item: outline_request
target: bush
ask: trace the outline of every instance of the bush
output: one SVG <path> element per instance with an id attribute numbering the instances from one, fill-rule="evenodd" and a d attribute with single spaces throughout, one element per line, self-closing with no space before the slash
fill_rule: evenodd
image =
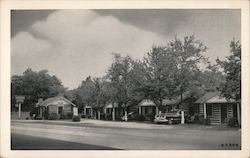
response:
<path id="1" fill-rule="evenodd" d="M 210 125 L 211 123 L 210 119 L 208 118 L 201 118 L 201 121 L 200 119 L 201 124 L 206 125 Z"/>
<path id="2" fill-rule="evenodd" d="M 78 115 L 79 116 L 73 116 L 72 119 L 73 122 L 80 122 L 80 118 L 82 118 Z"/>
<path id="3" fill-rule="evenodd" d="M 233 118 L 229 118 L 227 121 L 227 126 L 232 127 L 237 127 L 238 125 L 238 119 L 234 117 Z"/>
<path id="4" fill-rule="evenodd" d="M 138 114 L 135 116 L 135 120 L 138 121 L 145 121 L 145 116 L 142 114 Z"/>
<path id="5" fill-rule="evenodd" d="M 48 119 L 51 120 L 57 120 L 59 118 L 57 114 L 58 113 L 53 113 L 49 114 L 49 115 Z"/>
<path id="6" fill-rule="evenodd" d="M 112 114 L 106 114 L 105 117 L 106 120 L 112 120 Z"/>
<path id="7" fill-rule="evenodd" d="M 146 119 L 152 122 L 154 122 L 154 117 L 156 116 L 152 113 L 150 113 L 146 115 Z"/>

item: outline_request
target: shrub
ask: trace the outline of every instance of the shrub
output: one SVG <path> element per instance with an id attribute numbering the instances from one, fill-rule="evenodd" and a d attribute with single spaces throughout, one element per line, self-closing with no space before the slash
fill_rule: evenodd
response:
<path id="1" fill-rule="evenodd" d="M 82 118 L 78 115 L 79 116 L 73 116 L 72 119 L 73 122 L 80 122 L 80 118 Z"/>
<path id="2" fill-rule="evenodd" d="M 198 115 L 197 113 L 195 114 L 194 115 L 194 121 L 192 122 L 197 123 L 202 123 L 200 122 L 203 117 L 203 115 Z"/>
<path id="3" fill-rule="evenodd" d="M 201 118 L 201 121 L 200 119 L 201 124 L 206 125 L 210 125 L 211 123 L 210 119 L 208 118 Z"/>
<path id="4" fill-rule="evenodd" d="M 105 117 L 106 120 L 112 120 L 112 114 L 106 114 Z"/>
<path id="5" fill-rule="evenodd" d="M 58 117 L 57 113 L 53 113 L 49 114 L 49 115 L 48 119 L 51 120 L 57 120 L 58 118 Z"/>
<path id="6" fill-rule="evenodd" d="M 152 122 L 154 121 L 154 119 L 155 115 L 152 113 L 150 113 L 146 115 L 146 119 Z"/>
<path id="7" fill-rule="evenodd" d="M 227 126 L 232 127 L 237 127 L 238 125 L 238 119 L 234 117 L 233 118 L 229 118 L 227 121 Z"/>
<path id="8" fill-rule="evenodd" d="M 138 114 L 135 116 L 135 120 L 138 121 L 145 121 L 145 116 L 142 114 Z"/>

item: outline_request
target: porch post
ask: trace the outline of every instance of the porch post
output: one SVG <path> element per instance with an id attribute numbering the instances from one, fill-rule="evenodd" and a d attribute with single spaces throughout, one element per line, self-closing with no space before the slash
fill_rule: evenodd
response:
<path id="1" fill-rule="evenodd" d="M 104 109 L 103 108 L 105 115 L 107 112 L 107 110 L 105 106 Z"/>
<path id="2" fill-rule="evenodd" d="M 98 118 L 100 121 L 100 110 L 98 110 Z"/>
<path id="3" fill-rule="evenodd" d="M 93 110 L 94 109 L 90 108 L 91 114 L 91 118 L 93 118 Z"/>
<path id="4" fill-rule="evenodd" d="M 206 119 L 207 118 L 206 113 L 206 103 L 204 103 L 204 118 Z"/>
<path id="5" fill-rule="evenodd" d="M 142 112 L 141 107 L 141 106 L 139 106 L 139 114 L 141 114 L 141 110 Z"/>
<path id="6" fill-rule="evenodd" d="M 86 114 L 86 107 L 84 107 L 83 112 L 85 116 Z"/>
<path id="7" fill-rule="evenodd" d="M 185 120 L 184 113 L 184 111 L 181 111 L 181 124 L 184 124 Z"/>
<path id="8" fill-rule="evenodd" d="M 19 110 L 18 115 L 19 121 L 21 118 L 21 103 L 18 103 Z"/>
<path id="9" fill-rule="evenodd" d="M 112 118 L 114 122 L 115 120 L 115 108 L 113 107 L 112 114 Z"/>
<path id="10" fill-rule="evenodd" d="M 156 107 L 156 115 L 160 114 L 159 113 L 159 109 L 157 105 Z"/>
<path id="11" fill-rule="evenodd" d="M 237 103 L 237 119 L 240 126 L 241 124 L 241 116 L 240 107 L 240 103 Z"/>

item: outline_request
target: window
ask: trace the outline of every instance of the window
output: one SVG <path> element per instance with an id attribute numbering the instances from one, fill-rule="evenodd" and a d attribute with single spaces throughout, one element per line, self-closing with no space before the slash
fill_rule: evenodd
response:
<path id="1" fill-rule="evenodd" d="M 208 116 L 212 116 L 212 105 L 210 104 L 211 105 L 206 105 L 206 113 Z"/>
<path id="2" fill-rule="evenodd" d="M 63 111 L 63 107 L 58 107 L 58 112 L 60 115 Z"/>

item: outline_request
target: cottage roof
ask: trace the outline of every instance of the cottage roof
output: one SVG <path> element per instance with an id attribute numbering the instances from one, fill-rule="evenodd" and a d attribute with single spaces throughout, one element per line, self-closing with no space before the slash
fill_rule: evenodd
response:
<path id="1" fill-rule="evenodd" d="M 46 106 L 46 107 L 55 101 L 59 100 L 63 100 L 68 103 L 74 106 L 76 106 L 76 105 L 67 99 L 63 97 L 59 96 L 56 97 L 48 98 L 47 99 L 43 101 L 38 104 L 40 106 Z"/>
<path id="2" fill-rule="evenodd" d="M 109 104 L 105 105 L 105 108 L 113 108 L 113 106 L 110 102 Z M 114 103 L 114 106 L 115 108 L 119 106 L 118 105 L 117 103 Z"/>
<path id="3" fill-rule="evenodd" d="M 235 100 L 231 99 L 229 100 L 224 97 L 221 97 L 219 92 L 209 92 L 207 93 L 197 100 L 195 103 L 225 103 L 232 102 L 236 102 Z"/>
<path id="4" fill-rule="evenodd" d="M 197 100 L 196 99 L 195 103 L 204 103 L 208 101 L 210 99 L 214 97 L 219 95 L 219 92 L 207 92 L 206 94 L 201 97 Z"/>
<path id="5" fill-rule="evenodd" d="M 155 106 L 155 104 L 152 100 L 148 99 L 146 99 L 142 100 L 139 104 L 139 106 Z"/>
<path id="6" fill-rule="evenodd" d="M 163 98 L 162 103 L 164 106 L 168 105 L 172 105 L 179 104 L 181 101 L 181 97 L 179 96 L 175 99 L 164 99 Z M 155 106 L 155 104 L 152 100 L 148 99 L 143 99 L 139 104 L 139 106 Z M 189 96 L 190 98 L 192 94 L 191 92 L 187 92 L 183 94 L 182 99 L 184 100 L 188 98 Z"/>

